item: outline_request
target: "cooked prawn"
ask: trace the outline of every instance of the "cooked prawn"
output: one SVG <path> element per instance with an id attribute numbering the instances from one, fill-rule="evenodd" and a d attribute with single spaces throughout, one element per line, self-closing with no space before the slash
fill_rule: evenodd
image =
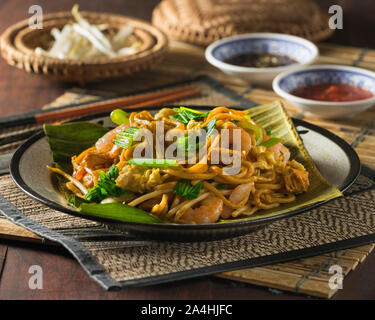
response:
<path id="1" fill-rule="evenodd" d="M 269 151 L 273 152 L 277 159 L 278 159 L 282 162 L 283 166 L 284 167 L 285 167 L 291 155 L 289 149 L 282 144 L 283 143 L 279 143 L 273 146 L 268 149 Z"/>
<path id="2" fill-rule="evenodd" d="M 241 131 L 241 152 L 245 158 L 251 149 L 252 145 L 252 141 L 250 136 L 248 132 L 245 130 L 237 126 L 233 123 L 231 122 L 227 122 L 229 123 L 225 123 L 224 128 L 229 129 L 229 143 L 233 148 L 234 133 L 232 132 L 236 129 L 237 129 Z"/>
<path id="3" fill-rule="evenodd" d="M 249 199 L 250 193 L 254 186 L 253 182 L 249 183 L 239 185 L 235 188 L 234 188 L 229 197 L 229 201 L 233 203 L 234 205 L 245 204 Z M 223 211 L 220 216 L 224 219 L 226 219 L 230 217 L 234 209 L 226 205 L 224 205 Z"/>
<path id="4" fill-rule="evenodd" d="M 200 206 L 196 208 L 190 208 L 183 213 L 181 220 L 192 223 L 201 224 L 208 223 L 212 223 L 216 222 L 219 218 L 222 212 L 223 208 L 223 201 L 219 198 L 215 196 L 210 196 L 203 200 Z"/>
<path id="5" fill-rule="evenodd" d="M 111 154 L 114 152 L 113 148 L 117 149 L 118 147 L 113 144 L 113 141 L 120 132 L 129 128 L 129 125 L 124 123 L 119 126 L 108 132 L 96 142 L 95 146 L 97 150 L 97 151 L 105 153 L 110 152 Z"/>

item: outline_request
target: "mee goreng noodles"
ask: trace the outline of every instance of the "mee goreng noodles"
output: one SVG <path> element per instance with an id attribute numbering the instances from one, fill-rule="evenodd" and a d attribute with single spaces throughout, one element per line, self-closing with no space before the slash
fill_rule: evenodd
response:
<path id="1" fill-rule="evenodd" d="M 141 209 L 163 220 L 176 223 L 203 224 L 249 216 L 260 210 L 275 208 L 281 204 L 294 201 L 297 194 L 306 192 L 309 186 L 309 173 L 300 163 L 291 159 L 289 150 L 282 144 L 282 140 L 274 136 L 252 120 L 247 111 L 218 107 L 208 112 L 201 112 L 183 107 L 178 108 L 163 108 L 153 116 L 147 111 L 133 112 L 129 115 L 119 109 L 112 113 L 111 118 L 118 126 L 101 137 L 94 146 L 72 157 L 73 171 L 72 176 L 58 168 L 48 168 L 68 179 L 66 187 L 77 196 L 88 202 L 104 203 L 117 202 Z"/>

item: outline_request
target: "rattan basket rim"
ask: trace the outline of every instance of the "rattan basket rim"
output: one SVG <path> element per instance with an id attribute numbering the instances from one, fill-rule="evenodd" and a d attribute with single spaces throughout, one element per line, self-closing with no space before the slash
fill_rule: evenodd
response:
<path id="1" fill-rule="evenodd" d="M 216 15 L 212 16 L 212 11 L 207 10 L 211 7 L 213 11 L 218 6 L 223 3 L 223 1 L 216 3 L 215 0 L 176 0 L 163 0 L 154 8 L 152 16 L 152 23 L 161 30 L 167 34 L 169 38 L 176 40 L 192 43 L 197 45 L 206 46 L 215 41 L 226 37 L 243 33 L 256 32 L 272 32 L 289 34 L 302 37 L 315 42 L 325 39 L 332 35 L 334 31 L 324 21 L 324 17 L 329 15 L 312 1 L 310 3 L 316 14 L 320 15 L 320 19 L 315 24 L 299 23 L 287 20 L 272 21 L 263 19 L 261 10 L 257 11 L 243 11 L 235 13 L 228 11 L 219 10 Z M 249 2 L 237 0 L 232 2 L 235 5 L 243 5 L 250 4 L 260 8 L 264 2 Z M 185 23 L 179 22 L 183 14 L 186 16 Z M 205 13 L 210 12 L 211 16 Z M 301 7 L 305 4 L 301 2 Z M 291 15 L 296 14 L 291 11 Z M 281 1 L 278 5 L 282 6 Z"/>
<path id="2" fill-rule="evenodd" d="M 28 60 L 33 63 L 51 64 L 61 66 L 67 65 L 81 66 L 86 65 L 90 66 L 111 64 L 116 63 L 131 63 L 148 56 L 165 48 L 168 44 L 167 37 L 158 29 L 145 21 L 121 15 L 106 13 L 101 13 L 82 11 L 81 14 L 90 19 L 94 19 L 99 17 L 102 19 L 108 19 L 107 24 L 111 25 L 111 20 L 116 19 L 116 23 L 128 23 L 134 26 L 135 29 L 139 29 L 147 33 L 156 40 L 153 46 L 146 50 L 142 50 L 134 54 L 126 56 L 124 55 L 113 57 L 101 57 L 95 58 L 74 60 L 72 59 L 61 59 L 38 55 L 32 52 L 24 52 L 15 46 L 14 41 L 18 34 L 25 31 L 28 27 L 29 20 L 27 19 L 13 25 L 6 29 L 0 38 L 0 42 L 2 54 L 7 54 L 7 51 L 13 51 L 12 53 L 19 57 L 22 56 L 24 61 Z M 71 12 L 59 12 L 44 15 L 44 22 L 51 23 L 55 22 L 58 26 L 64 21 L 69 21 L 72 17 Z"/>

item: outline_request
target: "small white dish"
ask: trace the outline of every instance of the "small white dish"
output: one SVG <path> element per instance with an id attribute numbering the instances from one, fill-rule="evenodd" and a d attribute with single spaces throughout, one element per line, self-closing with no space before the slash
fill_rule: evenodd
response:
<path id="1" fill-rule="evenodd" d="M 264 86 L 271 86 L 275 76 L 282 72 L 289 70 L 293 70 L 299 67 L 312 64 L 318 58 L 319 51 L 315 44 L 305 39 L 290 35 L 274 33 L 248 33 L 224 38 L 215 42 L 208 46 L 205 52 L 205 56 L 208 62 L 222 71 L 227 74 L 241 78 L 249 83 Z M 298 63 L 277 67 L 261 68 L 246 67 L 230 64 L 223 61 L 232 56 L 244 53 L 267 53 L 278 54 L 289 57 L 297 61 Z"/>
<path id="2" fill-rule="evenodd" d="M 273 82 L 273 89 L 278 95 L 287 100 L 292 104 L 306 112 L 322 118 L 330 119 L 335 118 L 348 118 L 360 112 L 367 110 L 375 104 L 375 73 L 364 69 L 354 67 L 335 65 L 314 65 L 316 66 L 305 67 L 302 69 L 290 71 L 282 73 L 275 78 Z M 367 99 L 345 102 L 336 102 L 320 101 L 302 98 L 291 94 L 297 88 L 308 85 L 319 84 L 328 84 L 326 83 L 339 84 L 349 84 L 369 91 L 374 95 Z"/>

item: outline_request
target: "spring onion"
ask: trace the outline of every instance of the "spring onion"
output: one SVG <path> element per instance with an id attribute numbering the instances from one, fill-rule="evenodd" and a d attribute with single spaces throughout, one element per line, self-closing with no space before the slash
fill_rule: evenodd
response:
<path id="1" fill-rule="evenodd" d="M 149 167 L 159 168 L 178 167 L 179 165 L 177 161 L 172 159 L 162 159 L 142 158 L 133 158 L 128 161 L 127 164 Z"/>
<path id="2" fill-rule="evenodd" d="M 269 148 L 283 141 L 281 140 L 283 139 L 273 137 L 271 138 L 266 141 L 261 143 L 260 145 L 265 147 L 268 148 Z"/>
<path id="3" fill-rule="evenodd" d="M 113 145 L 114 144 L 124 149 L 126 149 L 130 147 L 133 143 L 137 136 L 141 131 L 139 128 L 135 127 L 131 127 L 119 133 L 113 141 Z"/>
<path id="4" fill-rule="evenodd" d="M 262 143 L 263 139 L 263 133 L 262 128 L 261 128 L 258 126 L 246 121 L 239 121 L 236 125 L 246 130 L 250 130 L 254 131 L 255 135 L 256 143 L 258 145 Z"/>
<path id="5" fill-rule="evenodd" d="M 207 131 L 206 136 L 207 138 L 212 134 L 214 129 L 215 129 L 216 125 L 216 117 L 215 117 L 207 124 L 206 129 Z"/>
<path id="6" fill-rule="evenodd" d="M 205 117 L 210 113 L 208 112 L 204 113 L 191 109 L 185 107 L 182 107 L 178 108 L 174 108 L 174 111 L 177 113 L 174 115 L 172 115 L 172 117 L 180 122 L 184 123 L 185 125 L 189 123 L 190 119 L 191 120 L 201 119 Z"/>
<path id="7" fill-rule="evenodd" d="M 196 142 L 196 137 L 192 136 L 180 136 L 182 137 L 178 137 L 176 141 L 178 151 L 179 150 L 183 149 L 183 152 L 195 152 L 200 149 L 200 144 Z"/>
<path id="8" fill-rule="evenodd" d="M 110 117 L 111 121 L 117 125 L 126 124 L 130 124 L 129 118 L 129 114 L 121 109 L 116 109 L 111 112 Z"/>

